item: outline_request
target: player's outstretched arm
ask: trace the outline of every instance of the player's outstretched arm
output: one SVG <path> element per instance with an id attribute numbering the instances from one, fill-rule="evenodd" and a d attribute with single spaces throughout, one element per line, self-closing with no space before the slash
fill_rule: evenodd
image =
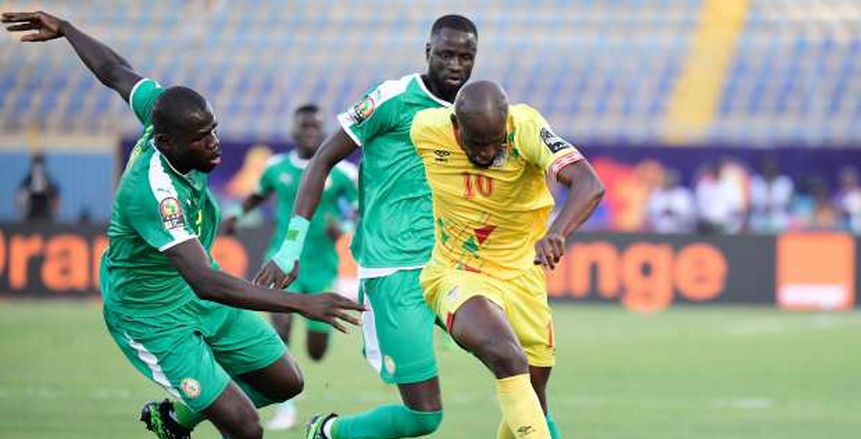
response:
<path id="1" fill-rule="evenodd" d="M 568 188 L 568 196 L 561 210 L 550 226 L 545 236 L 535 244 L 536 254 L 534 262 L 553 270 L 564 253 L 566 238 L 580 227 L 589 217 L 597 206 L 604 194 L 605 189 L 603 184 L 590 164 L 585 159 L 565 166 L 557 174 L 557 180 Z"/>
<path id="2" fill-rule="evenodd" d="M 289 272 L 297 267 L 299 257 L 304 244 L 304 240 L 310 220 L 313 216 L 319 204 L 326 181 L 333 167 L 352 153 L 358 147 L 353 141 L 343 130 L 339 129 L 325 140 L 315 153 L 304 172 L 299 187 L 293 209 L 294 214 L 284 241 L 281 248 L 255 277 L 254 282 L 258 284 L 268 286 L 273 285 L 278 288 L 285 288 L 296 277 L 290 278 Z"/>
<path id="3" fill-rule="evenodd" d="M 131 65 L 123 58 L 109 47 L 83 32 L 67 21 L 44 12 L 11 12 L 3 13 L 1 21 L 6 24 L 13 24 L 6 29 L 11 32 L 28 32 L 21 37 L 21 42 L 42 42 L 64 37 L 72 46 L 82 61 L 102 83 L 116 91 L 127 101 L 133 87 L 142 77 L 132 69 Z"/>
<path id="4" fill-rule="evenodd" d="M 190 239 L 167 249 L 165 254 L 200 298 L 239 308 L 263 311 L 286 313 L 297 312 L 308 318 L 326 322 L 343 332 L 347 332 L 343 322 L 358 325 L 358 319 L 346 311 L 353 310 L 361 311 L 365 309 L 353 301 L 333 293 L 310 295 L 286 294 L 282 291 L 259 286 L 211 267 L 209 260 L 198 239 Z"/>

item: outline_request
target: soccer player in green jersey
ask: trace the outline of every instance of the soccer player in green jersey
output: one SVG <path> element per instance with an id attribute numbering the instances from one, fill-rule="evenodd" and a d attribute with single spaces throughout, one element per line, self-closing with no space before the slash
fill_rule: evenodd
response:
<path id="1" fill-rule="evenodd" d="M 357 322 L 345 310 L 362 308 L 339 295 L 293 295 L 255 285 L 220 271 L 209 251 L 217 232 L 219 211 L 215 200 L 207 186 L 207 174 L 219 164 L 221 157 L 215 118 L 207 101 L 195 91 L 184 87 L 163 88 L 157 83 L 136 73 L 120 55 L 67 22 L 44 12 L 2 14 L 2 23 L 12 23 L 8 31 L 31 31 L 20 39 L 33 43 L 64 37 L 95 76 L 125 99 L 145 129 L 134 148 L 116 192 L 108 231 L 109 245 L 102 259 L 100 283 L 104 304 L 104 319 L 112 337 L 133 366 L 148 378 L 163 386 L 176 400 L 145 404 L 140 417 L 159 438 L 187 438 L 196 424 L 207 418 L 228 438 L 260 438 L 262 431 L 255 408 L 292 398 L 303 390 L 302 375 L 275 331 L 254 312 L 238 308 L 279 312 L 296 312 L 343 329 L 338 320 Z"/>
<path id="2" fill-rule="evenodd" d="M 337 280 L 339 259 L 335 246 L 351 216 L 357 198 L 355 166 L 345 161 L 333 169 L 326 182 L 320 205 L 310 223 L 306 245 L 301 254 L 299 262 L 301 269 L 296 280 L 290 284 L 288 291 L 303 294 L 317 294 L 332 290 Z M 224 233 L 232 233 L 241 216 L 262 204 L 273 193 L 276 198 L 276 229 L 264 259 L 268 261 L 281 246 L 288 229 L 294 202 L 303 171 L 323 140 L 323 123 L 321 110 L 315 104 L 307 104 L 295 109 L 291 131 L 295 147 L 290 153 L 274 155 L 268 162 L 260 178 L 257 190 L 243 201 L 241 213 L 228 217 L 224 222 Z M 327 351 L 329 335 L 331 327 L 323 322 L 307 320 L 307 350 L 311 360 L 320 361 Z M 265 427 L 272 430 L 289 429 L 296 424 L 297 412 L 292 400 L 280 404 L 275 414 Z M 276 330 L 285 342 L 290 343 L 291 314 L 272 313 L 271 317 Z"/>
<path id="3" fill-rule="evenodd" d="M 434 22 L 426 48 L 427 71 L 384 82 L 371 89 L 348 111 L 338 116 L 341 128 L 326 140 L 312 159 L 303 177 L 288 234 L 283 246 L 256 278 L 264 284 L 282 279 L 293 267 L 300 254 L 309 220 L 319 204 L 327 176 L 334 166 L 358 148 L 362 148 L 359 182 L 359 218 L 351 248 L 359 267 L 360 295 L 370 308 L 363 321 L 364 354 L 385 382 L 398 385 L 403 403 L 381 406 L 367 412 L 349 416 L 320 416 L 311 420 L 306 437 L 310 439 L 385 438 L 417 437 L 430 434 L 438 428 L 442 418 L 442 407 L 433 342 L 435 316 L 425 303 L 419 283 L 420 270 L 429 260 L 434 242 L 432 200 L 423 165 L 410 139 L 410 127 L 414 115 L 420 110 L 449 106 L 460 88 L 470 77 L 477 51 L 477 29 L 470 19 L 457 15 L 445 15 Z"/>

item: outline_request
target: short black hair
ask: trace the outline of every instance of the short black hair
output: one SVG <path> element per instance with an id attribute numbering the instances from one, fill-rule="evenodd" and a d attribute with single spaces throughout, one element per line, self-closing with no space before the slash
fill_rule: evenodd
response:
<path id="1" fill-rule="evenodd" d="M 316 104 L 312 103 L 308 103 L 302 105 L 295 109 L 294 116 L 297 116 L 304 113 L 308 113 L 315 114 L 320 112 L 320 107 Z"/>
<path id="2" fill-rule="evenodd" d="M 471 33 L 478 39 L 478 33 L 475 24 L 469 19 L 461 15 L 453 14 L 449 14 L 439 17 L 433 24 L 431 30 L 431 35 L 435 36 L 443 29 L 449 29 Z"/>
<path id="3" fill-rule="evenodd" d="M 186 129 L 189 117 L 193 114 L 207 111 L 207 102 L 204 97 L 192 89 L 184 86 L 173 86 L 166 89 L 157 99 L 151 111 L 151 119 L 155 133 L 163 133 L 172 136 L 180 135 Z"/>

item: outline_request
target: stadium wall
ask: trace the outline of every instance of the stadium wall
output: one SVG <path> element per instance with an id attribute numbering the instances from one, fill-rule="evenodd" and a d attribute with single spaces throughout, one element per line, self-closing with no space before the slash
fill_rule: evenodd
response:
<path id="1" fill-rule="evenodd" d="M 551 299 L 617 303 L 636 311 L 657 311 L 679 304 L 746 304 L 781 307 L 787 309 L 833 310 L 851 309 L 857 305 L 856 295 L 861 285 L 857 276 L 861 263 L 856 256 L 861 239 L 839 232 L 796 232 L 772 236 L 724 236 L 587 233 L 578 234 L 569 243 L 568 251 L 560 266 L 548 276 L 548 289 Z M 98 295 L 99 261 L 107 245 L 103 225 L 32 225 L 16 223 L 0 223 L 0 298 L 86 298 Z M 225 271 L 244 277 L 252 276 L 259 265 L 271 232 L 269 226 L 242 230 L 236 237 L 219 237 L 213 249 L 213 255 Z M 339 243 L 342 278 L 355 279 L 355 265 L 349 255 L 346 238 Z"/>

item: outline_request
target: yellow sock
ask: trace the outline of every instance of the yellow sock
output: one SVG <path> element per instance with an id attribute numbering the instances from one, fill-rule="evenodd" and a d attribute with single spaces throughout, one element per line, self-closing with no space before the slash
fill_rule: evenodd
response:
<path id="1" fill-rule="evenodd" d="M 497 380 L 497 393 L 504 420 L 514 438 L 519 439 L 551 439 L 546 421 L 537 396 L 532 388 L 529 375 L 522 374 Z"/>
<path id="2" fill-rule="evenodd" d="M 508 426 L 504 418 L 499 425 L 497 434 L 496 439 L 515 439 L 514 435 L 508 427 Z"/>

